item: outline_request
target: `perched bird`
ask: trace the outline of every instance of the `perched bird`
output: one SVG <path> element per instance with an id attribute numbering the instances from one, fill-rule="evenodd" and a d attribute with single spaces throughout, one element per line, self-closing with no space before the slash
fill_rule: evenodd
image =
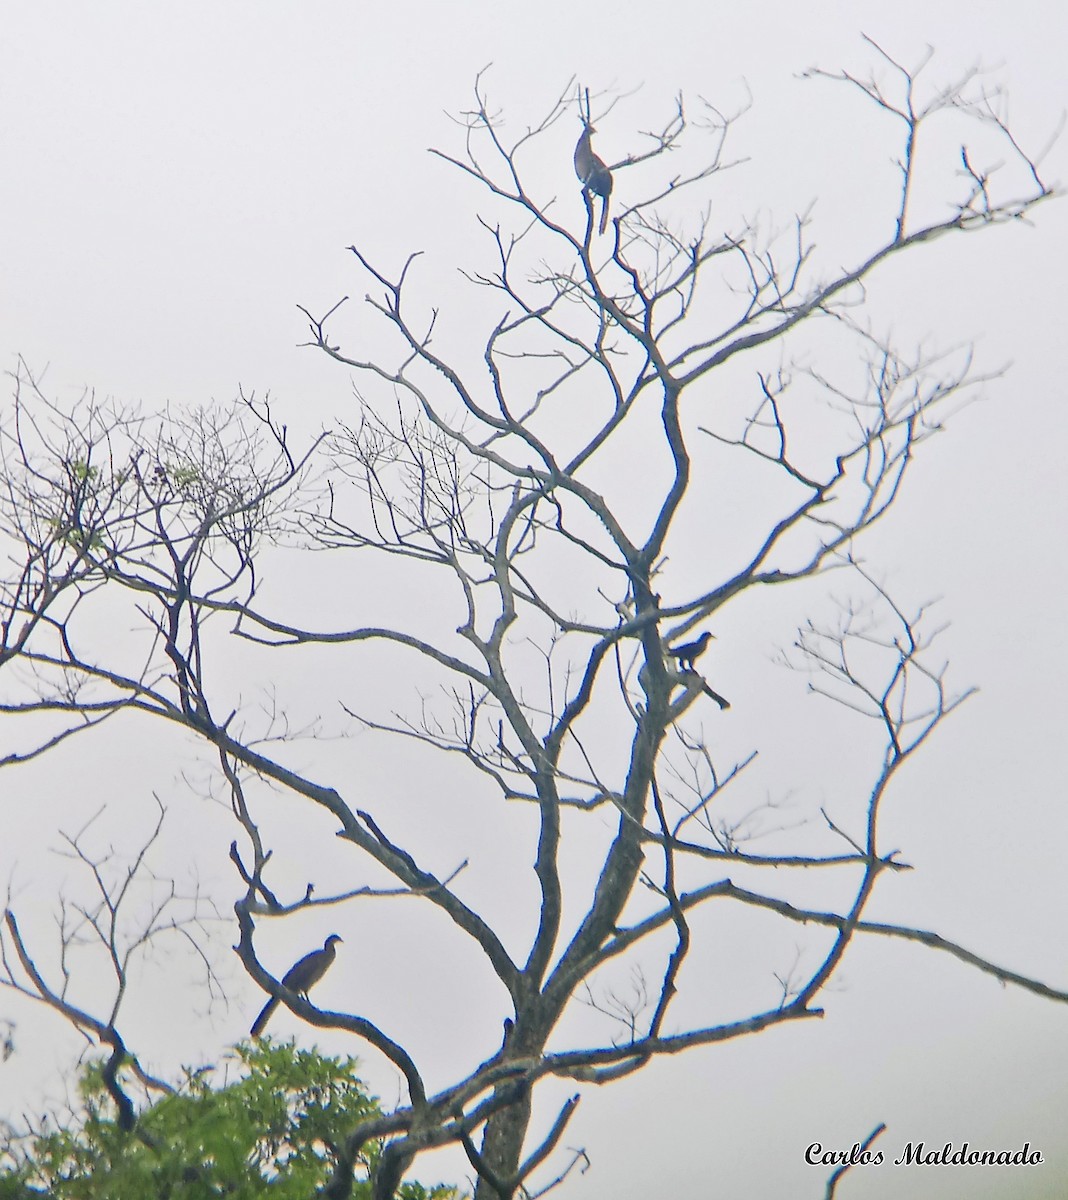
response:
<path id="1" fill-rule="evenodd" d="M 610 171 L 605 164 L 593 151 L 591 145 L 591 134 L 596 131 L 592 125 L 584 122 L 584 128 L 574 152 L 574 165 L 577 176 L 585 189 L 602 198 L 602 209 L 599 227 L 600 234 L 604 234 L 607 226 L 609 200 L 613 185 L 613 179 Z"/>
<path id="2" fill-rule="evenodd" d="M 335 943 L 344 940 L 338 935 L 332 934 L 326 940 L 322 949 L 314 951 L 306 955 L 293 965 L 282 978 L 282 986 L 308 999 L 308 990 L 321 979 L 332 964 L 336 956 Z M 252 1037 L 259 1037 L 273 1013 L 280 1003 L 280 996 L 271 996 L 249 1030 Z"/>
<path id="3" fill-rule="evenodd" d="M 669 650 L 669 655 L 677 660 L 681 669 L 694 669 L 694 663 L 706 650 L 709 640 L 715 636 L 706 631 L 696 640 Z"/>

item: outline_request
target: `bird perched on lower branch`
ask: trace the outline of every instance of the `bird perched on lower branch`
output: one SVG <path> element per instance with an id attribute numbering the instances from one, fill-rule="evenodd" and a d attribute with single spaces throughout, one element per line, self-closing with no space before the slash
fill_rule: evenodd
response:
<path id="1" fill-rule="evenodd" d="M 602 160 L 592 151 L 591 136 L 596 130 L 592 125 L 584 122 L 584 128 L 574 152 L 574 165 L 577 176 L 586 190 L 602 198 L 602 209 L 598 232 L 604 235 L 607 225 L 609 200 L 613 185 L 611 172 Z"/>
<path id="2" fill-rule="evenodd" d="M 715 637 L 710 632 L 706 631 L 695 640 L 675 648 L 669 649 L 669 655 L 678 661 L 680 669 L 693 669 L 695 661 L 704 653 L 710 640 Z"/>
<path id="3" fill-rule="evenodd" d="M 308 1000 L 308 990 L 323 977 L 334 961 L 336 955 L 335 944 L 343 940 L 339 935 L 333 934 L 326 939 L 323 948 L 307 954 L 292 966 L 282 978 L 282 986 Z M 249 1030 L 252 1037 L 259 1037 L 280 1002 L 280 996 L 271 996 Z"/>

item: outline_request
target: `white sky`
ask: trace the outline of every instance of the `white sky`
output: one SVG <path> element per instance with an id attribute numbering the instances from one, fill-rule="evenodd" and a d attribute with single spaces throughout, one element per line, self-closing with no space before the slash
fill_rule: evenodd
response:
<path id="1" fill-rule="evenodd" d="M 1068 24 L 1062 5 L 827 3 L 605 5 L 250 3 L 127 6 L 100 0 L 91 5 L 0 3 L 0 361 L 8 370 L 21 353 L 60 402 L 88 388 L 151 408 L 270 390 L 295 430 L 310 430 L 346 411 L 351 382 L 345 371 L 306 348 L 298 303 L 318 311 L 366 289 L 344 247 L 355 241 L 394 268 L 411 249 L 428 250 L 428 286 L 439 286 L 475 242 L 477 192 L 425 149 L 461 150 L 460 133 L 444 114 L 469 107 L 474 73 L 492 61 L 488 90 L 515 129 L 539 121 L 573 74 L 592 88 L 635 92 L 599 126 L 598 149 L 607 160 L 627 154 L 636 131 L 659 125 L 677 92 L 732 108 L 750 89 L 755 101 L 732 146 L 752 162 L 717 181 L 712 199 L 734 217 L 758 204 L 784 222 L 816 198 L 817 241 L 842 246 L 892 197 L 891 141 L 869 120 L 850 137 L 845 91 L 795 78 L 807 66 L 867 68 L 861 30 L 906 62 L 935 46 L 934 74 L 949 78 L 974 61 L 1004 65 L 1014 130 L 1028 148 L 1043 144 L 1067 102 L 1062 63 Z M 913 603 L 939 595 L 956 681 L 982 688 L 897 782 L 883 828 L 917 870 L 884 882 L 875 913 L 935 930 L 1013 969 L 1068 987 L 1064 853 L 1068 824 L 1060 749 L 1066 720 L 1063 541 L 1068 502 L 1060 458 L 1068 433 L 1063 363 L 1068 212 L 1058 201 L 1039 208 L 1034 226 L 981 233 L 889 273 L 876 303 L 895 331 L 949 344 L 975 338 L 981 366 L 1014 365 L 926 451 L 893 518 L 867 542 L 867 556 Z M 587 1095 L 565 1141 L 586 1146 L 594 1166 L 563 1193 L 575 1197 L 823 1195 L 825 1173 L 802 1162 L 810 1140 L 847 1148 L 884 1120 L 886 1151 L 913 1139 L 1012 1148 L 1029 1139 L 1049 1161 L 1028 1173 L 875 1168 L 854 1172 L 841 1194 L 851 1200 L 911 1197 L 1057 1197 L 1068 1192 L 1066 1012 L 921 948 L 862 943 L 824 997 L 827 1018 L 652 1065 L 639 1078 Z M 160 770 L 154 748 L 104 738 L 0 781 L 1 875 L 14 880 L 29 930 L 48 936 L 51 889 L 68 865 L 45 857 L 41 848 L 115 791 L 160 792 L 194 845 L 204 806 L 185 812 L 179 762 Z M 430 933 L 415 920 L 402 943 L 348 929 L 336 971 L 367 1014 L 396 1005 L 441 1083 L 470 1065 L 463 994 L 416 1003 L 441 978 Z M 161 1003 L 132 1042 L 170 1066 L 219 1059 L 259 1003 L 235 966 L 231 1008 L 209 1014 Z M 793 608 L 758 609 L 720 633 L 722 689 L 742 712 L 731 734 L 741 748 L 754 727 L 743 698 L 776 685 L 770 657 L 800 617 Z M 0 1015 L 17 1019 L 18 1055 L 0 1068 L 0 1112 L 21 1110 L 67 1064 L 72 1044 L 53 1018 L 0 997 Z M 842 785 L 825 754 L 784 737 L 799 794 L 837 797 Z M 218 854 L 199 871 L 225 911 L 233 896 L 221 823 Z M 279 970 L 323 935 L 308 927 L 266 943 Z M 559 180 L 545 179 L 544 192 L 574 199 L 570 127 L 560 130 Z M 1049 179 L 1068 178 L 1062 143 L 1046 165 Z M 388 1101 L 392 1076 L 369 1071 Z M 416 1169 L 426 1179 L 455 1159 Z M 279 1032 L 310 1034 L 279 1017 Z M 419 755 L 400 766 L 418 780 Z"/>

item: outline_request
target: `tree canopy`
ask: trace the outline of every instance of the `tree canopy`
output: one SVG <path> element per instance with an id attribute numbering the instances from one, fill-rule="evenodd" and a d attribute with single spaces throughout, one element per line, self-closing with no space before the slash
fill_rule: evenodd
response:
<path id="1" fill-rule="evenodd" d="M 174 1200 L 219 1196 L 250 1200 L 268 1195 L 283 1200 L 306 1200 L 330 1175 L 333 1148 L 349 1127 L 382 1115 L 379 1106 L 366 1092 L 356 1074 L 358 1063 L 266 1041 L 254 1047 L 239 1045 L 219 1084 L 212 1070 L 190 1071 L 180 1087 L 140 1112 L 136 1138 L 114 1117 L 101 1062 L 88 1065 L 81 1077 L 81 1108 L 66 1127 L 12 1136 L 0 1151 L 0 1198 L 20 1200 L 46 1195 L 54 1200 L 141 1200 L 148 1196 Z M 451 1200 L 458 1194 L 450 1188 L 405 1183 L 397 1193 L 402 1200 Z M 373 1172 L 379 1147 L 373 1144 L 360 1162 L 353 1197 L 370 1196 L 367 1174 Z"/>

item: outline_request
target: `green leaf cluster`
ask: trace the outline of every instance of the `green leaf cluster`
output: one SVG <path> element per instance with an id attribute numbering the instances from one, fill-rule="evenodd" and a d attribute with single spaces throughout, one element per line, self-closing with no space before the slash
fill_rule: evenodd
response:
<path id="1" fill-rule="evenodd" d="M 134 1132 L 122 1131 L 112 1115 L 114 1107 L 103 1085 L 100 1062 L 88 1065 L 81 1080 L 82 1111 L 69 1128 L 9 1141 L 0 1151 L 0 1200 L 26 1200 L 44 1195 L 59 1200 L 207 1200 L 218 1196 L 236 1199 L 309 1200 L 328 1179 L 334 1166 L 334 1148 L 362 1121 L 381 1111 L 356 1074 L 356 1060 L 331 1058 L 266 1039 L 254 1046 L 237 1046 L 235 1078 L 213 1087 L 215 1071 L 189 1072 L 183 1086 L 141 1112 Z M 454 1200 L 459 1194 L 449 1187 L 405 1183 L 398 1194 L 401 1200 Z M 371 1193 L 367 1179 L 382 1148 L 373 1142 L 358 1165 L 353 1200 L 363 1200 Z"/>

